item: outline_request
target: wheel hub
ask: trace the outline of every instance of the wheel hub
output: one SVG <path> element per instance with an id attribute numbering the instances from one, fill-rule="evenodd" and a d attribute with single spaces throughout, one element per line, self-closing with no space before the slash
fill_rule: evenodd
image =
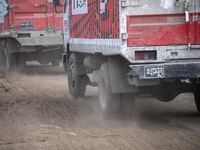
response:
<path id="1" fill-rule="evenodd" d="M 75 71 L 74 67 L 75 69 L 74 65 L 72 65 L 69 67 L 68 74 L 68 80 L 70 88 L 72 88 L 72 90 L 75 86 L 75 82 L 74 71 Z"/>

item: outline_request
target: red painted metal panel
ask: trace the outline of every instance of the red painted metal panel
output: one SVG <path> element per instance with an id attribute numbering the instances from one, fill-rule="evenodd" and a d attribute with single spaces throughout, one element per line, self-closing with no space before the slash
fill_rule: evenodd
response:
<path id="1" fill-rule="evenodd" d="M 127 16 L 127 20 L 128 20 L 127 24 L 128 28 L 127 27 L 128 37 L 128 46 L 148 46 L 169 45 L 179 45 L 191 43 L 189 44 L 195 44 L 196 37 L 195 36 L 195 25 L 196 23 L 191 19 L 192 20 L 189 22 L 185 22 L 185 14 L 162 14 L 160 15 L 154 15 L 132 16 Z M 195 15 L 196 14 L 191 14 L 190 17 L 191 18 Z"/>
<path id="2" fill-rule="evenodd" d="M 9 22 L 9 18 L 7 15 L 4 19 L 4 22 L 0 24 L 0 34 L 7 33 L 11 32 L 8 30 L 10 29 Z"/>
<path id="3" fill-rule="evenodd" d="M 77 0 L 70 0 L 69 3 L 69 22 L 70 34 L 70 38 L 78 38 L 97 39 L 97 38 L 104 39 L 119 39 L 120 35 L 119 30 L 119 0 L 106 1 L 92 0 L 86 0 L 83 2 L 87 2 L 87 13 L 81 12 L 82 11 L 78 12 L 80 10 L 77 10 L 76 14 L 73 14 L 73 9 L 77 9 L 75 7 L 75 3 L 77 3 Z"/>
<path id="4" fill-rule="evenodd" d="M 18 0 L 12 0 L 12 3 L 15 7 L 12 9 L 13 13 L 13 18 L 14 30 L 16 31 L 20 31 L 20 23 L 23 22 L 33 22 L 34 24 L 34 30 L 42 30 L 47 29 L 47 9 L 48 8 L 47 1 L 45 0 L 24 1 Z"/>
<path id="5" fill-rule="evenodd" d="M 55 26 L 58 29 L 62 29 L 62 20 L 63 14 L 56 14 L 53 5 L 53 3 L 47 0 L 31 0 L 33 1 L 25 0 L 12 0 L 12 4 L 14 5 L 14 8 L 12 8 L 12 13 L 13 19 L 12 21 L 14 25 L 14 30 L 17 31 L 21 30 L 20 27 L 20 23 L 23 22 L 33 22 L 34 24 L 34 30 L 45 30 L 49 29 L 53 30 Z M 63 7 L 61 6 L 56 9 L 63 10 Z M 63 4 L 65 0 L 61 0 L 61 4 Z"/>

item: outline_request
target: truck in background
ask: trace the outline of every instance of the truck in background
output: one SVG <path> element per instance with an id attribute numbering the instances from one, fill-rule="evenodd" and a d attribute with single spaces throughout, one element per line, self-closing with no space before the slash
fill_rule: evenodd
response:
<path id="1" fill-rule="evenodd" d="M 42 64 L 47 64 L 51 62 L 52 66 L 58 66 L 61 60 L 63 51 L 62 26 L 63 13 L 55 13 L 55 11 L 52 0 L 4 0 L 0 0 L 0 63 L 4 68 L 7 72 L 15 68 L 20 69 L 25 66 L 26 61 L 35 60 Z M 57 5 L 57 11 L 63 11 L 63 6 L 59 7 Z M 60 0 L 60 4 L 64 4 L 64 0 Z"/>
<path id="2" fill-rule="evenodd" d="M 199 22 L 200 9 L 199 0 L 104 0 L 65 0 L 64 7 L 64 44 L 66 52 L 63 55 L 63 64 L 68 63 L 67 72 L 68 70 L 68 85 L 72 98 L 83 97 L 85 94 L 87 84 L 94 86 L 98 84 L 99 98 L 99 103 L 102 113 L 105 118 L 109 118 L 123 114 L 129 115 L 132 112 L 134 104 L 134 98 L 136 94 L 150 94 L 159 100 L 164 102 L 168 102 L 172 100 L 178 95 L 182 93 L 189 92 L 193 93 L 196 105 L 200 113 L 200 37 L 200 20 Z M 87 76 L 92 73 L 92 79 Z M 58 0 L 55 6 L 59 4 Z"/>

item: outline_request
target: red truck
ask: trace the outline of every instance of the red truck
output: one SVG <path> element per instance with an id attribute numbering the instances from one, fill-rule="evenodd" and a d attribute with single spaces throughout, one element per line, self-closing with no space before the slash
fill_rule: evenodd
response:
<path id="1" fill-rule="evenodd" d="M 161 101 L 166 102 L 173 100 L 178 95 L 182 93 L 189 92 L 193 93 L 198 111 L 200 112 L 200 41 L 200 6 L 198 0 L 104 0 L 65 0 L 64 7 L 64 44 L 66 52 L 63 55 L 63 64 L 68 63 L 67 72 L 68 70 L 68 83 L 71 96 L 75 98 L 84 96 L 87 84 L 94 86 L 98 84 L 99 98 L 99 103 L 103 116 L 107 118 L 120 115 L 120 113 L 130 114 L 133 109 L 134 103 L 134 98 L 136 94 L 149 94 Z M 55 7 L 59 6 L 59 1 L 54 0 Z"/>
<path id="2" fill-rule="evenodd" d="M 26 61 L 35 60 L 42 64 L 46 64 L 50 63 L 54 66 L 58 66 L 60 62 L 63 50 L 62 29 L 62 23 L 63 13 L 57 14 L 55 11 L 52 0 L 0 0 L 0 64 L 5 67 L 6 71 L 10 71 L 14 68 L 20 68 L 24 66 Z M 62 11 L 63 7 L 57 7 L 58 11 Z M 59 2 L 64 4 L 64 0 Z"/>

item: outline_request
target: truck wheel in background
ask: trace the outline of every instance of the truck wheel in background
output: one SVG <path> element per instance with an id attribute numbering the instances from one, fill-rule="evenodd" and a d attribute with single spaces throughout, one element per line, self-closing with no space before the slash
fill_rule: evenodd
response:
<path id="1" fill-rule="evenodd" d="M 200 114 L 200 85 L 198 85 L 194 94 L 195 103 L 198 111 Z"/>
<path id="2" fill-rule="evenodd" d="M 80 88 L 78 95 L 78 97 L 82 97 L 85 96 L 86 88 L 87 84 L 88 86 L 89 77 L 86 75 L 80 75 L 79 78 L 79 83 L 80 81 L 79 86 L 79 90 Z"/>
<path id="3" fill-rule="evenodd" d="M 83 97 L 85 94 L 86 88 L 88 81 L 88 76 L 86 75 L 78 75 L 77 70 L 76 62 L 76 58 L 74 53 L 72 53 L 69 59 L 68 68 L 68 84 L 70 93 L 73 98 Z"/>
<path id="4" fill-rule="evenodd" d="M 1 51 L 0 56 L 0 71 L 3 72 L 5 71 L 6 61 L 6 57 L 3 51 L 2 53 Z"/>
<path id="5" fill-rule="evenodd" d="M 118 117 L 119 116 L 120 106 L 120 94 L 118 94 L 112 93 L 111 88 L 111 84 L 109 71 L 109 67 L 107 63 L 103 63 L 105 64 L 102 64 L 100 71 L 98 86 L 99 94 L 99 105 L 102 112 L 104 118 L 107 119 L 114 117 Z"/>
<path id="6" fill-rule="evenodd" d="M 60 62 L 60 60 L 55 58 L 55 60 L 54 58 L 51 62 L 52 66 L 55 66 L 53 67 L 58 66 L 59 66 Z"/>
<path id="7" fill-rule="evenodd" d="M 26 61 L 23 54 L 21 53 L 7 53 L 7 51 L 5 55 L 3 51 L 0 55 L 0 70 L 7 73 L 11 72 L 14 69 L 16 69 L 21 72 L 22 71 L 24 70 L 26 65 Z"/>
<path id="8" fill-rule="evenodd" d="M 17 54 L 15 53 L 10 53 L 8 49 L 6 47 L 5 51 L 6 61 L 6 72 L 8 73 L 12 71 L 17 65 Z"/>
<path id="9" fill-rule="evenodd" d="M 39 63 L 43 65 L 46 65 L 50 63 L 50 61 L 51 60 L 42 58 L 38 60 Z"/>
<path id="10" fill-rule="evenodd" d="M 6 55 L 5 53 L 6 59 L 6 72 L 10 72 L 11 70 L 11 55 L 6 48 Z"/>

